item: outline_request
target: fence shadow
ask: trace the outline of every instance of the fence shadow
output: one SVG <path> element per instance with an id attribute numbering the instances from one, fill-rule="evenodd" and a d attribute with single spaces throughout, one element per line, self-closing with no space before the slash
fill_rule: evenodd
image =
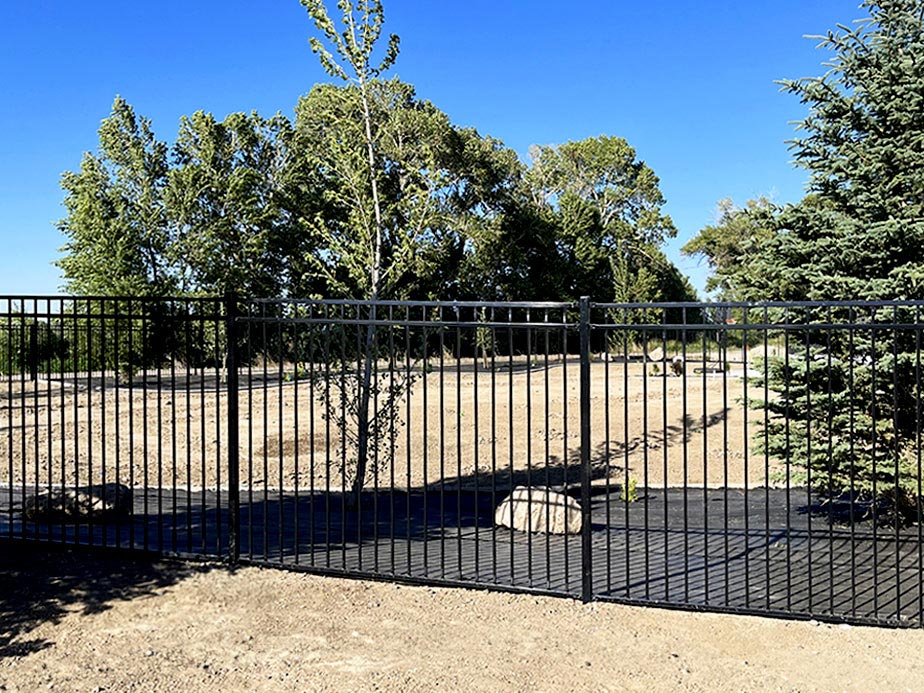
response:
<path id="1" fill-rule="evenodd" d="M 58 623 L 69 613 L 94 614 L 107 610 L 115 603 L 151 594 L 196 574 L 211 570 L 212 566 L 205 564 L 188 564 L 126 556 L 114 557 L 92 552 L 67 550 L 29 545 L 3 540 L 0 544 L 0 667 L 3 658 L 24 656 L 50 647 L 54 642 L 30 634 L 43 623 Z"/>

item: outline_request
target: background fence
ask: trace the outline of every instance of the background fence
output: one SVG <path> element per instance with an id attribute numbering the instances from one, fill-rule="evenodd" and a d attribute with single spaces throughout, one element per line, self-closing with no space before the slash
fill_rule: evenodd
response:
<path id="1" fill-rule="evenodd" d="M 912 303 L 740 304 L 455 303 L 257 300 L 256 299 L 8 298 L 0 300 L 0 533 L 5 538 L 204 556 L 332 573 L 571 595 L 579 598 L 920 626 L 924 577 L 921 528 L 921 305 Z M 559 519 L 570 533 L 544 531 Z"/>

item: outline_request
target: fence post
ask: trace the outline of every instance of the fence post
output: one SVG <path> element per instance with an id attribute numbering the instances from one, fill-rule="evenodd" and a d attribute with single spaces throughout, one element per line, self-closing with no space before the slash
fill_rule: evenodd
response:
<path id="1" fill-rule="evenodd" d="M 224 295 L 227 347 L 226 361 L 227 379 L 227 434 L 229 537 L 229 558 L 232 564 L 236 564 L 240 556 L 239 528 L 240 524 L 239 465 L 239 377 L 237 347 L 237 330 L 238 298 L 235 292 L 229 291 Z"/>
<path id="2" fill-rule="evenodd" d="M 591 445 L 590 408 L 590 298 L 585 296 L 580 298 L 580 438 L 582 531 L 582 600 L 587 603 L 593 600 L 592 565 L 591 487 L 590 450 Z"/>

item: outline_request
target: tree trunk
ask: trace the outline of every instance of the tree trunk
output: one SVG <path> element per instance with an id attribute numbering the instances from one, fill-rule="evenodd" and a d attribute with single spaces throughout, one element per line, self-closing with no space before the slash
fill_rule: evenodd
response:
<path id="1" fill-rule="evenodd" d="M 375 355 L 376 317 L 376 302 L 379 297 L 381 273 L 382 219 L 377 187 L 375 153 L 366 81 L 361 78 L 359 84 L 363 110 L 368 160 L 375 217 L 375 230 L 373 264 L 371 271 L 371 282 L 369 320 L 366 332 L 363 374 L 360 386 L 360 401 L 358 415 L 358 439 L 357 462 L 352 488 L 352 503 L 359 508 L 366 473 L 369 448 L 370 422 L 369 410 L 371 395 L 372 366 Z"/>

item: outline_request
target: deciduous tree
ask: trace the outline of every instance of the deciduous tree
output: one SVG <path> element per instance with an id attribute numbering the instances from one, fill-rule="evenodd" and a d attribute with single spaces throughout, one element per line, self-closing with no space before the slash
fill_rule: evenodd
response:
<path id="1" fill-rule="evenodd" d="M 119 295 L 161 295 L 175 288 L 175 278 L 167 257 L 170 240 L 167 228 L 164 195 L 168 166 L 168 146 L 155 138 L 149 119 L 137 117 L 132 107 L 121 96 L 114 100 L 111 114 L 103 121 L 99 130 L 99 152 L 85 154 L 79 172 L 66 172 L 62 178 L 67 216 L 58 223 L 58 228 L 68 239 L 62 249 L 65 255 L 55 263 L 62 269 L 67 290 L 73 293 Z"/>

